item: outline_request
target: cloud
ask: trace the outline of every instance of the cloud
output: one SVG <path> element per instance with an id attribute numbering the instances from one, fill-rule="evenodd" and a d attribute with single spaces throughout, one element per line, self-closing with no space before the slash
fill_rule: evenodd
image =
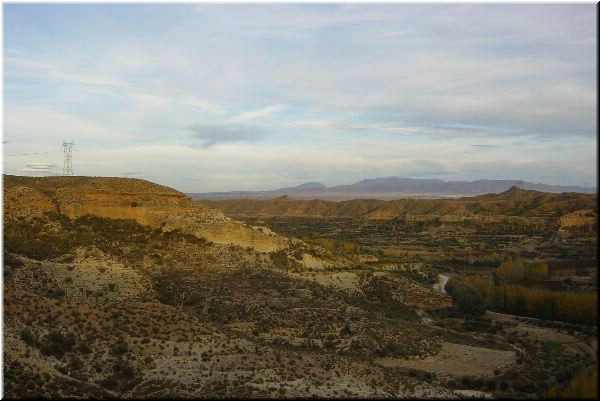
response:
<path id="1" fill-rule="evenodd" d="M 16 52 L 8 34 L 5 74 L 10 76 L 78 83 L 90 90 L 107 90 L 122 85 L 117 91 L 150 88 L 210 114 L 224 115 L 223 108 L 214 104 L 242 103 L 277 104 L 257 110 L 243 112 L 228 122 L 237 123 L 251 121 L 282 110 L 284 103 L 296 107 L 352 116 L 370 113 L 383 122 L 392 122 L 399 127 L 435 127 L 441 124 L 475 124 L 498 128 L 478 132 L 483 135 L 539 135 L 543 137 L 596 135 L 595 57 L 595 18 L 590 5 L 523 6 L 503 5 L 465 6 L 439 5 L 347 5 L 343 6 L 247 5 L 203 5 L 172 9 L 179 18 L 176 29 L 167 29 L 163 38 L 148 41 L 143 34 L 126 41 L 103 42 L 93 67 L 82 62 L 80 45 L 69 42 L 56 46 L 63 50 L 61 58 L 51 55 L 28 56 L 27 48 Z M 167 19 L 173 15 L 148 8 L 143 17 L 149 21 Z M 445 130 L 421 130 L 420 135 L 446 135 Z M 351 126 L 338 129 L 365 131 L 372 128 Z M 201 43 L 189 39 L 196 36 L 205 38 Z M 193 99 L 199 93 L 204 100 Z"/>
<path id="2" fill-rule="evenodd" d="M 434 138 L 455 138 L 469 136 L 486 136 L 495 131 L 492 127 L 486 127 L 468 128 L 468 134 L 465 134 L 465 129 L 460 127 L 452 128 L 448 127 L 424 126 L 411 126 L 394 123 L 358 123 L 322 120 L 300 120 L 287 123 L 288 127 L 329 129 L 338 131 L 357 132 L 380 132 L 392 134 L 402 134 L 412 136 L 426 136 Z"/>
<path id="3" fill-rule="evenodd" d="M 44 145 L 48 147 L 58 147 L 64 138 L 75 138 L 79 141 L 83 139 L 100 141 L 115 140 L 122 138 L 118 131 L 109 126 L 103 121 L 83 116 L 72 111 L 64 112 L 58 108 L 42 107 L 17 107 L 5 105 L 4 124 L 4 135 L 15 144 L 29 144 Z"/>
<path id="4" fill-rule="evenodd" d="M 71 68 L 63 66 L 50 62 L 21 57 L 9 56 L 5 58 L 6 69 L 16 75 L 21 75 L 33 79 L 44 81 L 48 81 L 55 80 L 92 86 L 97 86 L 120 87 L 126 86 L 126 83 L 108 76 L 96 74 L 88 72 L 78 72 L 75 68 Z"/>
<path id="5" fill-rule="evenodd" d="M 157 176 L 205 178 L 189 185 L 189 189 L 230 189 L 290 186 L 289 178 L 301 173 L 327 184 L 343 184 L 374 176 L 456 172 L 455 179 L 504 177 L 520 179 L 564 175 L 560 182 L 595 181 L 597 136 L 596 15 L 592 5 L 326 5 L 197 5 L 121 7 L 101 4 L 93 14 L 86 7 L 62 6 L 61 12 L 48 20 L 48 8 L 8 5 L 5 10 L 5 88 L 19 88 L 5 91 L 5 139 L 11 141 L 7 167 L 17 171 L 36 154 L 59 149 L 63 139 L 76 139 L 74 169 L 92 175 L 113 175 L 140 170 Z M 189 127 L 183 142 L 173 134 L 192 121 L 200 123 Z M 43 156 L 60 165 L 62 154 Z M 267 125 L 277 132 L 277 137 L 268 137 Z M 415 160 L 436 160 L 438 167 Z M 143 144 L 146 153 L 131 153 Z"/>
<path id="6" fill-rule="evenodd" d="M 271 114 L 281 112 L 287 109 L 287 105 L 274 105 L 270 106 L 257 110 L 244 112 L 235 117 L 230 120 L 231 123 L 242 123 L 247 121 L 256 119 L 264 117 Z"/>
<path id="7" fill-rule="evenodd" d="M 172 101 L 171 97 L 147 93 L 135 92 L 131 91 L 126 93 L 133 101 L 135 105 L 143 109 L 155 109 L 164 110 L 169 106 Z"/>
<path id="8" fill-rule="evenodd" d="M 42 173 L 51 171 L 55 166 L 56 168 L 56 164 L 38 163 L 29 163 L 19 171 L 26 172 Z"/>
<path id="9" fill-rule="evenodd" d="M 260 127 L 237 124 L 195 124 L 188 127 L 188 129 L 194 132 L 190 135 L 193 139 L 202 141 L 201 146 L 205 148 L 211 147 L 217 144 L 236 142 L 255 142 L 266 136 L 266 130 Z"/>
<path id="10" fill-rule="evenodd" d="M 319 120 L 300 120 L 298 121 L 293 121 L 287 124 L 292 127 L 311 128 L 317 128 L 330 129 L 344 131 L 365 131 L 379 129 L 384 128 L 384 126 L 380 124 L 365 124 L 343 123 L 337 121 Z"/>

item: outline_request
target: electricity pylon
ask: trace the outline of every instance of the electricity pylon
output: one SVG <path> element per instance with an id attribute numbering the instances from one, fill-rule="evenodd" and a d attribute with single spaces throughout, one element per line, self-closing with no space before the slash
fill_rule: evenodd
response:
<path id="1" fill-rule="evenodd" d="M 63 145 L 62 143 L 63 148 L 64 158 L 63 171 L 63 175 L 68 175 L 72 176 L 73 174 L 72 163 L 72 149 L 74 145 L 75 145 L 73 141 L 69 142 L 63 141 Z"/>

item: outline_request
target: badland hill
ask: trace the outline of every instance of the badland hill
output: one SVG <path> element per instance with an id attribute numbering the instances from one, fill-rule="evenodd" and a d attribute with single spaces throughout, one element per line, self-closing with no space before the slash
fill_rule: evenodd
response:
<path id="1" fill-rule="evenodd" d="M 296 200 L 286 196 L 270 200 L 241 199 L 216 201 L 202 201 L 202 204 L 218 209 L 229 216 L 260 217 L 295 217 L 369 219 L 389 220 L 393 219 L 423 221 L 461 221 L 465 220 L 486 221 L 512 220 L 557 222 L 561 227 L 577 225 L 593 224 L 597 217 L 597 196 L 592 194 L 570 193 L 548 193 L 521 189 L 514 186 L 502 193 L 450 199 L 403 199 L 388 201 L 372 199 L 359 199 L 337 202 L 322 200 Z"/>

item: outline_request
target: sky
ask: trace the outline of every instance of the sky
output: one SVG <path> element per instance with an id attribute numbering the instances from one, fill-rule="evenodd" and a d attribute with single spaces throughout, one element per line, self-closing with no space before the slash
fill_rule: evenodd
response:
<path id="1" fill-rule="evenodd" d="M 597 41 L 595 4 L 499 4 L 428 5 L 398 4 L 369 5 L 215 4 L 148 5 L 92 4 L 3 4 L 4 121 L 3 132 L 4 173 L 22 175 L 61 175 L 63 166 L 62 141 L 73 140 L 73 169 L 75 175 L 139 177 L 187 192 L 272 189 L 316 181 L 329 186 L 354 183 L 362 179 L 391 176 L 450 180 L 517 179 L 551 184 L 596 186 L 597 174 Z"/>

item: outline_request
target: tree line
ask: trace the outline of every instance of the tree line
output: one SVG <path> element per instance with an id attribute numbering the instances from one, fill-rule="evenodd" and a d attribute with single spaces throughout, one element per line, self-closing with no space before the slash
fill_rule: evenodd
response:
<path id="1" fill-rule="evenodd" d="M 451 279 L 446 286 L 447 292 L 451 295 L 456 306 L 465 313 L 477 315 L 485 313 L 486 309 L 515 315 L 580 324 L 597 325 L 597 292 L 574 292 L 550 290 L 534 286 L 540 284 L 548 277 L 548 267 L 546 263 L 540 262 L 526 262 L 519 260 L 513 260 L 502 263 L 497 269 L 493 278 L 476 275 L 467 276 L 463 280 Z"/>
<path id="2" fill-rule="evenodd" d="M 504 284 L 496 285 L 491 279 L 479 276 L 468 276 L 463 281 L 463 285 L 474 289 L 483 299 L 487 308 L 495 311 L 522 316 L 526 316 L 549 320 L 553 320 L 571 323 L 597 325 L 597 292 L 585 292 L 577 293 L 573 292 L 549 290 L 540 288 L 529 288 L 519 284 Z"/>

